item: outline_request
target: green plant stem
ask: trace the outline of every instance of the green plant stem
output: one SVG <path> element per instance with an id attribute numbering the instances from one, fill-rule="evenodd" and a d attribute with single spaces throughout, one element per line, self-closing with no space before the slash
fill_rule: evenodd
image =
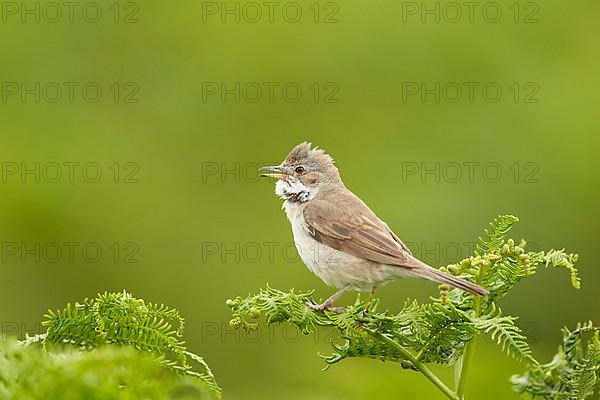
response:
<path id="1" fill-rule="evenodd" d="M 415 357 L 415 356 L 402 346 L 388 337 L 376 331 L 366 328 L 365 329 L 371 334 L 378 337 L 401 352 L 410 362 L 442 392 L 451 400 L 460 400 L 459 396 L 447 386 L 424 364 Z"/>
<path id="2" fill-rule="evenodd" d="M 476 337 L 475 335 L 472 340 L 467 344 L 464 352 L 462 361 L 460 364 L 461 371 L 460 369 L 459 379 L 456 390 L 457 395 L 460 400 L 464 400 L 464 394 L 466 379 L 467 372 L 469 371 L 470 365 L 472 361 L 475 347 Z M 481 312 L 481 297 L 475 297 L 473 305 L 473 309 L 476 317 L 479 317 Z M 483 276 L 483 267 L 480 267 L 479 275 L 477 281 L 478 284 L 480 284 Z"/>
<path id="3" fill-rule="evenodd" d="M 465 351 L 463 355 L 463 361 L 461 364 L 462 366 L 459 377 L 459 381 L 457 389 L 457 395 L 459 399 L 463 400 L 466 379 L 465 378 L 469 370 L 470 365 L 472 361 L 475 347 L 476 336 L 467 345 Z"/>

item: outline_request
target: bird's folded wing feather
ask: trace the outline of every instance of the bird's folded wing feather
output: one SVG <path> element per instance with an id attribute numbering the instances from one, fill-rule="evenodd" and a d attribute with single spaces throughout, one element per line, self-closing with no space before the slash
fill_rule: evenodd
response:
<path id="1" fill-rule="evenodd" d="M 404 243 L 360 200 L 356 199 L 351 205 L 335 204 L 326 200 L 313 200 L 305 206 L 303 213 L 309 234 L 316 240 L 337 250 L 343 251 L 352 255 L 379 263 L 406 267 L 411 268 L 419 266 Z"/>

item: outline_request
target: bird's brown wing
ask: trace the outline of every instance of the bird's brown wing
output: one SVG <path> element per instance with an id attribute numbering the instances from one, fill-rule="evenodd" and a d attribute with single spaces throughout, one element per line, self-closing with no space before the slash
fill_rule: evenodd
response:
<path id="1" fill-rule="evenodd" d="M 310 235 L 319 242 L 341 251 L 382 264 L 403 266 L 408 268 L 417 267 L 408 249 L 401 240 L 397 238 L 381 220 L 358 198 L 347 198 L 348 204 L 343 201 L 334 203 L 326 200 L 313 200 L 307 203 L 303 211 L 304 218 Z"/>
<path id="2" fill-rule="evenodd" d="M 389 229 L 389 228 L 386 223 L 386 227 L 394 239 L 408 254 L 412 256 L 412 252 L 411 251 L 405 243 L 399 238 L 398 238 L 396 234 Z"/>
<path id="3" fill-rule="evenodd" d="M 413 257 L 406 247 L 372 211 L 362 201 L 352 194 L 340 194 L 330 201 L 326 199 L 309 201 L 304 208 L 303 213 L 310 235 L 319 242 L 338 250 L 382 264 L 397 266 L 416 276 L 456 287 L 479 296 L 484 296 L 488 294 L 487 290 L 471 282 L 435 269 Z"/>

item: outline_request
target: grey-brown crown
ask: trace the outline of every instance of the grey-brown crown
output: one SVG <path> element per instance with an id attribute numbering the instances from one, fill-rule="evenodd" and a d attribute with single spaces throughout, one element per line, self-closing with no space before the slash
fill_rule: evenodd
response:
<path id="1" fill-rule="evenodd" d="M 303 142 L 292 149 L 286 158 L 285 162 L 289 164 L 295 164 L 304 162 L 309 161 L 314 163 L 325 164 L 334 164 L 333 158 L 323 150 L 317 147 L 311 148 L 312 144 L 308 142 Z"/>
<path id="2" fill-rule="evenodd" d="M 316 147 L 312 148 L 312 144 L 308 142 L 303 142 L 293 148 L 287 156 L 284 162 L 285 165 L 293 166 L 302 165 L 309 170 L 318 170 L 322 175 L 322 181 L 341 181 L 337 167 L 335 166 L 333 158 L 322 149 Z"/>

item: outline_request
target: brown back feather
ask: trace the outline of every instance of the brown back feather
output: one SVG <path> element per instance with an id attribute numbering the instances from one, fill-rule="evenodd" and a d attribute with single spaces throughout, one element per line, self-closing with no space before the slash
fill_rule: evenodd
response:
<path id="1" fill-rule="evenodd" d="M 319 199 L 309 201 L 305 204 L 303 213 L 309 232 L 314 239 L 321 243 L 340 251 L 375 262 L 406 269 L 414 275 L 441 283 L 445 283 L 480 296 L 486 295 L 487 291 L 477 285 L 457 277 L 442 272 L 413 257 L 407 246 L 391 231 L 387 225 L 376 216 L 364 202 L 343 186 L 321 195 Z"/>

